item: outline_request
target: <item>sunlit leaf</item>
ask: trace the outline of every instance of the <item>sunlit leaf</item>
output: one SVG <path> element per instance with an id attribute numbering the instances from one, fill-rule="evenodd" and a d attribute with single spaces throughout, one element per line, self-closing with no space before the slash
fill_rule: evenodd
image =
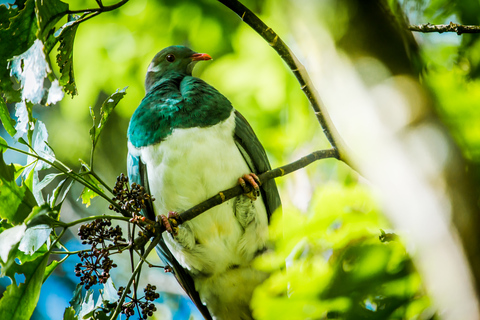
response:
<path id="1" fill-rule="evenodd" d="M 85 296 L 82 302 L 78 315 L 79 319 L 82 319 L 87 315 L 93 311 L 95 307 L 93 291 L 92 289 L 91 289 L 87 291 Z"/>
<path id="2" fill-rule="evenodd" d="M 0 300 L 0 310 L 2 310 L 2 318 L 6 319 L 17 320 L 30 319 L 31 315 L 32 315 L 39 298 L 41 286 L 43 282 L 44 275 L 49 255 L 45 254 L 32 261 L 28 262 L 16 266 L 13 272 L 25 275 L 25 282 L 18 285 L 14 279 L 12 284 L 8 286 L 1 299 Z"/>
<path id="3" fill-rule="evenodd" d="M 49 89 L 47 98 L 46 105 L 54 104 L 58 102 L 63 99 L 64 95 L 64 93 L 57 79 L 56 79 L 51 83 L 51 87 Z"/>
<path id="4" fill-rule="evenodd" d="M 43 205 L 39 207 L 35 207 L 25 221 L 27 224 L 27 228 L 19 244 L 18 249 L 28 255 L 31 255 L 42 247 L 46 241 L 48 246 L 51 232 L 54 226 L 57 226 L 64 223 L 61 223 L 51 217 L 52 215 L 56 215 L 48 205 Z"/>
<path id="5" fill-rule="evenodd" d="M 9 255 L 11 251 L 21 240 L 25 233 L 26 227 L 25 223 L 11 228 L 4 230 L 0 233 L 0 243 L 2 244 L 0 247 L 0 258 L 4 265 L 9 259 Z M 4 271 L 2 269 L 2 274 Z"/>
<path id="6" fill-rule="evenodd" d="M 51 162 L 55 161 L 55 156 L 53 151 L 48 144 L 48 133 L 45 125 L 41 120 L 37 120 L 33 134 L 34 140 L 33 144 L 33 148 L 36 154 L 42 157 Z M 37 171 L 50 168 L 51 166 L 47 163 L 43 161 L 39 160 L 35 168 Z M 27 162 L 33 162 L 37 158 L 31 157 L 27 158 Z"/>
<path id="7" fill-rule="evenodd" d="M 0 37 L 2 44 L 0 47 L 0 89 L 5 95 L 7 102 L 16 102 L 20 101 L 20 96 L 19 91 L 14 90 L 12 87 L 13 83 L 11 82 L 9 72 L 7 68 L 8 60 L 19 54 L 23 53 L 32 46 L 36 38 L 35 35 L 38 29 L 35 11 L 35 0 L 28 0 L 23 4 L 20 0 L 18 8 L 9 8 L 9 14 L 10 18 L 8 23 L 3 21 L 1 26 L 8 25 L 9 29 L 0 29 Z"/>
<path id="8" fill-rule="evenodd" d="M 74 40 L 78 24 L 72 24 L 76 21 L 70 21 L 61 28 L 58 36 L 60 43 L 58 50 L 57 59 L 57 63 L 60 68 L 61 75 L 59 79 L 59 84 L 64 87 L 65 92 L 66 92 L 72 96 L 76 95 L 77 91 L 74 77 L 73 60 L 73 48 Z"/>
<path id="9" fill-rule="evenodd" d="M 86 205 L 88 208 L 91 204 L 91 199 L 99 195 L 89 187 L 84 187 L 80 196 L 81 200 L 82 198 L 82 203 Z M 96 186 L 99 190 L 103 192 L 102 185 L 93 175 L 89 174 L 88 175 L 84 175 L 85 180 L 91 184 L 91 185 Z M 82 160 L 80 160 L 80 161 L 82 165 L 82 170 L 89 172 L 91 170 L 87 163 Z"/>
<path id="10" fill-rule="evenodd" d="M 12 165 L 6 165 L 3 159 L 3 154 L 0 154 L 0 217 L 7 220 L 13 224 L 19 224 L 25 220 L 25 219 L 36 205 L 35 199 L 31 191 L 27 188 L 25 184 L 18 186 L 15 180 L 15 167 Z"/>
<path id="11" fill-rule="evenodd" d="M 49 238 L 50 234 L 52 230 L 52 227 L 46 224 L 40 224 L 27 228 L 24 235 L 19 244 L 18 249 L 24 252 L 29 255 L 30 255 L 37 251 Z"/>
<path id="12" fill-rule="evenodd" d="M 2 96 L 0 94 L 0 119 L 5 129 L 12 137 L 14 136 L 16 132 L 15 127 L 16 122 L 10 116 L 10 114 L 5 102 Z"/>
<path id="13" fill-rule="evenodd" d="M 29 101 L 35 104 L 40 104 L 45 93 L 44 84 L 44 80 L 51 71 L 47 61 L 43 50 L 44 46 L 41 40 L 37 39 L 27 51 L 17 56 L 12 57 L 10 63 L 11 75 L 21 82 L 22 92 L 22 99 L 25 101 Z"/>
<path id="14" fill-rule="evenodd" d="M 14 135 L 14 139 L 18 139 L 23 136 L 31 129 L 31 125 L 29 120 L 29 116 L 31 112 L 31 108 L 28 107 L 28 103 L 24 101 L 15 104 L 15 115 L 17 119 L 16 125 L 14 129 L 16 130 L 16 134 Z"/>
<path id="15" fill-rule="evenodd" d="M 102 292 L 102 297 L 103 301 L 105 301 L 109 303 L 113 303 L 117 301 L 119 298 L 117 291 L 115 288 L 112 280 L 111 277 L 110 277 L 104 285 L 104 288 Z"/>
<path id="16" fill-rule="evenodd" d="M 34 184 L 34 188 L 33 192 L 38 192 L 42 190 L 52 182 L 56 177 L 61 176 L 64 174 L 62 173 L 53 173 L 45 176 L 42 181 L 35 185 Z"/>
<path id="17" fill-rule="evenodd" d="M 8 145 L 6 141 L 1 136 L 0 138 L 0 153 L 2 153 L 6 151 L 7 149 L 6 145 L 7 146 Z M 15 168 L 16 171 L 19 171 L 17 170 L 19 169 Z"/>
<path id="18" fill-rule="evenodd" d="M 66 308 L 63 316 L 63 320 L 78 320 L 78 318 L 75 314 L 75 309 L 74 311 L 73 307 L 70 307 Z"/>

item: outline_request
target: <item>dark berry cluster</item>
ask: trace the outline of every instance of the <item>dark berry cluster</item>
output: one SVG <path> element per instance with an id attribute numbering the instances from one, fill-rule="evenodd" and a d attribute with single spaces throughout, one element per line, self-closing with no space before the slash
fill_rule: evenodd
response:
<path id="1" fill-rule="evenodd" d="M 99 283 L 105 284 L 110 276 L 110 270 L 118 266 L 108 257 L 108 250 L 95 248 L 91 251 L 85 251 L 78 254 L 81 260 L 82 261 L 75 266 L 75 272 L 76 276 L 80 277 L 80 284 L 84 285 L 87 290 L 94 285 Z"/>
<path id="2" fill-rule="evenodd" d="M 78 233 L 79 236 L 82 241 L 82 244 L 87 244 L 92 246 L 92 248 L 96 247 L 99 243 L 103 248 L 107 248 L 106 241 L 112 242 L 115 246 L 125 242 L 126 241 L 123 237 L 122 229 L 118 225 L 114 227 L 111 226 L 111 220 L 107 219 L 97 219 L 89 223 L 80 226 Z"/>
<path id="3" fill-rule="evenodd" d="M 89 223 L 80 226 L 78 234 L 83 244 L 91 245 L 91 250 L 81 251 L 78 255 L 82 261 L 75 266 L 75 272 L 76 276 L 80 277 L 80 283 L 87 289 L 98 283 L 105 283 L 110 276 L 110 269 L 117 267 L 109 257 L 111 247 L 117 247 L 120 245 L 124 245 L 126 241 L 123 237 L 122 229 L 118 225 L 114 227 L 111 226 L 111 220 L 107 219 L 97 219 Z"/>
<path id="4" fill-rule="evenodd" d="M 155 292 L 156 286 L 148 284 L 144 289 L 144 295 L 142 298 L 138 298 L 129 296 L 132 290 L 128 289 L 127 296 L 130 300 L 130 301 L 124 303 L 122 307 L 122 313 L 125 314 L 127 319 L 135 314 L 135 309 L 140 309 L 142 314 L 142 318 L 145 319 L 150 316 L 157 310 L 153 302 L 155 299 L 159 298 L 159 294 Z M 122 295 L 125 289 L 124 287 L 120 287 L 117 293 L 120 297 Z"/>
<path id="5" fill-rule="evenodd" d="M 132 215 L 139 214 L 142 209 L 146 208 L 146 202 L 150 200 L 154 201 L 155 199 L 151 197 L 151 195 L 145 192 L 145 188 L 133 182 L 129 187 L 129 179 L 123 173 L 117 177 L 117 181 L 113 190 L 114 197 L 113 200 L 117 202 L 122 209 L 128 212 L 132 212 Z M 109 209 L 119 212 L 119 210 L 110 204 Z"/>

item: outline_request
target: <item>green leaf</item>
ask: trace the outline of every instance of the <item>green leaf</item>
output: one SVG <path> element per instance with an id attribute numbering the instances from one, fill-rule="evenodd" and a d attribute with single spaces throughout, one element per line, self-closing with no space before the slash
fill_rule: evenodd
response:
<path id="1" fill-rule="evenodd" d="M 125 96 L 127 87 L 126 87 L 119 91 L 118 88 L 115 93 L 114 93 L 108 98 L 104 101 L 101 107 L 100 112 L 100 122 L 95 129 L 95 118 L 93 110 L 91 108 L 90 111 L 91 115 L 94 122 L 94 126 L 90 129 L 90 135 L 94 146 L 97 144 L 100 134 L 110 115 L 121 99 Z"/>
<path id="2" fill-rule="evenodd" d="M 55 208 L 55 209 L 59 211 L 61 206 L 67 195 L 73 183 L 73 180 L 65 179 L 58 184 L 58 185 L 53 192 L 52 196 L 50 200 L 50 206 Z M 67 185 L 66 189 L 63 188 Z M 69 182 L 68 186 L 67 182 Z M 62 192 L 63 189 L 63 194 Z"/>
<path id="3" fill-rule="evenodd" d="M 96 192 L 87 187 L 84 187 L 80 196 L 81 200 L 82 198 L 82 203 L 86 205 L 88 208 L 91 204 L 91 199 L 99 195 Z M 101 184 L 94 176 L 90 174 L 87 174 L 83 176 L 85 180 L 87 180 L 90 184 L 96 186 L 101 192 L 105 192 L 104 191 Z M 87 163 L 80 159 L 80 161 L 82 166 L 82 170 L 87 171 L 85 172 L 90 172 L 91 170 Z"/>
<path id="4" fill-rule="evenodd" d="M 5 151 L 9 148 L 5 147 L 8 146 L 7 142 L 1 137 L 0 138 L 0 153 L 6 152 Z M 14 169 L 17 170 L 17 168 Z"/>
<path id="5" fill-rule="evenodd" d="M 0 234 L 0 244 L 1 242 L 0 251 L 0 257 L 2 264 L 2 273 L 7 272 L 4 269 L 11 256 L 10 254 L 14 248 L 18 247 L 18 245 L 25 233 L 26 227 L 25 223 L 17 226 L 3 230 Z"/>
<path id="6" fill-rule="evenodd" d="M 69 8 L 69 5 L 65 3 L 58 0 L 45 0 L 41 1 L 35 1 L 37 17 L 39 24 L 39 29 L 37 33 L 37 37 L 43 41 L 46 45 L 45 52 L 48 54 L 51 50 L 58 40 L 54 35 L 55 31 L 55 27 L 56 23 L 66 15 Z"/>
<path id="7" fill-rule="evenodd" d="M 73 60 L 73 47 L 75 35 L 78 25 L 73 23 L 76 21 L 69 21 L 68 23 L 61 27 L 59 31 L 60 33 L 58 37 L 60 42 L 60 45 L 58 49 L 57 59 L 57 63 L 60 69 L 61 75 L 59 79 L 59 83 L 63 86 L 65 91 L 73 97 L 74 95 L 78 94 L 76 86 L 74 77 Z"/>
<path id="8" fill-rule="evenodd" d="M 42 181 L 35 185 L 34 186 L 34 192 L 38 192 L 42 190 L 47 186 L 57 177 L 63 175 L 63 173 L 53 173 L 45 176 Z"/>
<path id="9" fill-rule="evenodd" d="M 50 276 L 60 263 L 59 261 L 55 260 L 54 260 L 46 267 L 44 276 L 43 281 L 44 282 L 46 281 L 49 276 Z"/>
<path id="10" fill-rule="evenodd" d="M 9 111 L 4 100 L 2 96 L 0 94 L 0 119 L 5 129 L 9 134 L 9 135 L 13 137 L 16 133 L 15 126 L 16 122 L 10 116 Z"/>
<path id="11" fill-rule="evenodd" d="M 7 288 L 0 300 L 0 310 L 2 310 L 2 319 L 20 320 L 29 319 L 32 315 L 39 298 L 41 286 L 42 285 L 49 254 L 44 254 L 33 261 L 27 262 L 21 265 L 17 265 L 14 271 L 25 275 L 25 282 L 17 285 L 13 278 L 13 283 L 9 286 Z"/>
<path id="12" fill-rule="evenodd" d="M 48 240 L 51 233 L 52 229 L 48 224 L 39 224 L 32 227 L 27 228 L 24 235 L 19 244 L 18 249 L 24 252 L 28 255 L 32 254 L 42 247 L 44 243 Z"/>
<path id="13" fill-rule="evenodd" d="M 13 84 L 10 79 L 10 75 L 7 67 L 9 59 L 26 51 L 30 48 L 36 39 L 36 33 L 38 29 L 35 11 L 35 0 L 28 0 L 23 4 L 20 0 L 18 8 L 11 8 L 8 10 L 9 22 L 2 22 L 2 26 L 8 26 L 8 29 L 0 29 L 0 37 L 2 44 L 0 47 L 0 92 L 4 92 L 7 103 L 16 102 L 21 101 L 19 91 L 13 89 Z"/>
<path id="14" fill-rule="evenodd" d="M 48 133 L 45 124 L 41 121 L 37 119 L 35 126 L 33 134 L 34 139 L 33 148 L 36 154 L 42 157 L 51 162 L 55 162 L 55 156 L 53 151 L 48 144 Z M 44 162 L 45 161 L 38 160 L 38 164 L 34 167 L 36 171 L 47 169 L 51 167 L 49 164 Z M 34 162 L 37 158 L 28 156 L 27 163 Z"/>
<path id="15" fill-rule="evenodd" d="M 14 165 L 6 165 L 3 159 L 3 154 L 0 154 L 0 218 L 6 219 L 11 223 L 16 225 L 22 223 L 36 205 L 37 205 L 34 197 L 31 191 L 27 188 L 25 184 L 18 186 L 15 181 L 15 169 Z"/>
<path id="16" fill-rule="evenodd" d="M 63 320 L 78 320 L 78 318 L 79 317 L 75 316 L 75 309 L 74 311 L 73 307 L 69 307 L 67 308 L 66 308 L 63 316 Z"/>

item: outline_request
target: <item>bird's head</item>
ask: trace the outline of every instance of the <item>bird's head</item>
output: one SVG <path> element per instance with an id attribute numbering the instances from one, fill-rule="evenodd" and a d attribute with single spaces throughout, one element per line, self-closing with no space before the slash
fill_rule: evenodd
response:
<path id="1" fill-rule="evenodd" d="M 199 61 L 212 59 L 209 54 L 201 53 L 197 53 L 190 49 L 184 46 L 180 46 L 171 46 L 164 49 L 157 53 L 148 67 L 145 83 L 145 87 L 147 92 L 154 83 L 160 79 L 167 73 L 171 71 L 182 74 L 191 76 L 195 64 Z"/>

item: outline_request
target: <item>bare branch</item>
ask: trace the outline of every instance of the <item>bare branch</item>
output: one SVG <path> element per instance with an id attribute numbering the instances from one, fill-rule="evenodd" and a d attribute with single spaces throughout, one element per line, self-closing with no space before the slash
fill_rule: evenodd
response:
<path id="1" fill-rule="evenodd" d="M 420 25 L 411 25 L 407 28 L 412 31 L 427 33 L 431 33 L 436 32 L 440 33 L 449 32 L 454 32 L 460 35 L 464 33 L 480 33 L 480 26 L 472 25 L 461 25 L 451 22 L 450 24 L 444 25 L 435 25 L 428 23 Z"/>

